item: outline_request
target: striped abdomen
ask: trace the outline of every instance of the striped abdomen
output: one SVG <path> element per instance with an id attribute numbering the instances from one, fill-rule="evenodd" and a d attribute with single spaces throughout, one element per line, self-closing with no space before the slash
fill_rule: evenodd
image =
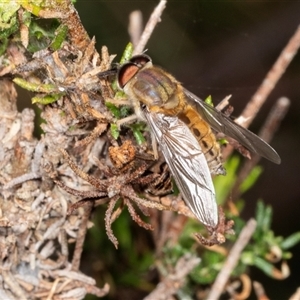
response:
<path id="1" fill-rule="evenodd" d="M 188 127 L 198 141 L 204 154 L 208 164 L 211 174 L 216 175 L 225 175 L 226 172 L 222 165 L 222 159 L 220 146 L 216 139 L 216 138 L 212 131 L 210 127 L 201 117 L 194 108 L 190 105 L 186 105 L 182 112 L 178 116 Z"/>

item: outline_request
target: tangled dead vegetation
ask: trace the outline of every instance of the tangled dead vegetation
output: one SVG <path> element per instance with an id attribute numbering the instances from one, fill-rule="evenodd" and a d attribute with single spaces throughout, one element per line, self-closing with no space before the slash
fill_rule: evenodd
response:
<path id="1" fill-rule="evenodd" d="M 86 34 L 84 39 L 79 40 L 72 38 L 55 51 L 49 49 L 41 50 L 29 56 L 25 48 L 12 42 L 8 45 L 0 72 L 2 77 L 13 73 L 15 83 L 34 93 L 32 100 L 42 109 L 41 117 L 44 121 L 41 125 L 43 132 L 39 140 L 33 136 L 35 112 L 31 109 L 24 109 L 21 113 L 17 111 L 17 93 L 11 80 L 1 80 L 1 145 L 0 150 L 1 160 L 1 237 L 0 250 L 2 262 L 2 282 L 8 288 L 1 290 L 0 298 L 24 298 L 53 299 L 71 298 L 82 299 L 88 292 L 100 297 L 108 292 L 108 284 L 101 289 L 95 286 L 95 280 L 79 272 L 79 263 L 86 231 L 91 225 L 89 219 L 93 204 L 108 204 L 105 220 L 106 233 L 117 248 L 118 242 L 111 228 L 111 224 L 117 219 L 123 208 L 127 208 L 133 220 L 146 229 L 152 229 L 152 225 L 145 222 L 137 212 L 135 206 L 145 215 L 149 215 L 147 208 L 180 210 L 187 214 L 191 214 L 183 203 L 176 207 L 161 203 L 160 197 L 150 196 L 158 193 L 165 194 L 172 189 L 169 173 L 165 165 L 163 173 L 155 167 L 153 162 L 138 158 L 136 154 L 142 154 L 146 148 L 138 147 L 131 133 L 127 139 L 121 138 L 120 146 L 109 134 L 109 125 L 115 119 L 103 103 L 115 95 L 108 77 L 99 78 L 98 74 L 111 68 L 111 63 L 114 57 L 109 55 L 106 47 L 102 48 L 101 57 L 95 49 L 95 39 L 90 40 Z M 68 20 L 68 26 L 79 24 L 77 13 Z M 69 257 L 68 244 L 76 242 L 75 251 L 72 258 Z M 26 31 L 23 27 L 22 38 L 23 47 L 26 42 Z M 45 17 L 58 17 L 49 10 Z M 149 191 L 148 197 L 140 197 L 140 193 Z M 85 32 L 80 23 L 80 31 Z"/>

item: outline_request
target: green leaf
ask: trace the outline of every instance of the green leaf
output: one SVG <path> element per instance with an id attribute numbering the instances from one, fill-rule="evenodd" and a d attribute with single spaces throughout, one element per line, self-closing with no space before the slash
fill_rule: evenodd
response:
<path id="1" fill-rule="evenodd" d="M 191 276 L 194 281 L 200 284 L 209 284 L 213 282 L 221 269 L 223 265 L 225 257 L 219 253 L 212 251 L 207 250 L 203 254 L 201 263 L 191 272 Z"/>
<path id="2" fill-rule="evenodd" d="M 120 64 L 123 64 L 127 62 L 132 57 L 133 49 L 133 45 L 130 41 L 126 46 L 124 51 L 120 60 Z"/>
<path id="3" fill-rule="evenodd" d="M 254 263 L 255 257 L 254 259 L 255 254 L 253 253 L 253 249 L 249 250 L 251 251 L 247 250 L 244 250 L 241 255 L 240 259 L 243 264 L 248 265 L 253 265 Z"/>
<path id="4" fill-rule="evenodd" d="M 16 13 L 20 6 L 19 4 L 14 1 L 4 1 L 0 2 L 0 28 L 1 50 L 1 55 L 5 52 L 7 43 L 7 38 L 12 34 L 18 30 L 19 24 L 18 22 Z"/>
<path id="5" fill-rule="evenodd" d="M 62 93 L 56 93 L 58 94 L 54 94 L 38 97 L 40 96 L 33 97 L 32 100 L 32 104 L 37 103 L 44 105 L 50 104 L 59 100 L 64 94 Z"/>
<path id="6" fill-rule="evenodd" d="M 110 124 L 110 130 L 111 134 L 114 139 L 118 139 L 118 138 L 120 134 L 118 127 L 116 124 Z"/>
<path id="7" fill-rule="evenodd" d="M 258 201 L 257 203 L 256 210 L 256 216 L 255 218 L 257 222 L 257 228 L 261 228 L 263 223 L 264 213 L 264 205 L 262 201 Z"/>
<path id="8" fill-rule="evenodd" d="M 119 108 L 117 106 L 110 102 L 105 102 L 105 105 L 110 111 L 114 116 L 115 118 L 120 119 L 121 115 Z"/>
<path id="9" fill-rule="evenodd" d="M 144 143 L 146 141 L 144 136 L 143 136 L 142 132 L 145 128 L 145 124 L 143 123 L 136 123 L 128 126 L 132 129 L 132 131 L 134 136 L 138 144 L 140 145 Z"/>
<path id="10" fill-rule="evenodd" d="M 229 143 L 227 139 L 225 138 L 220 138 L 219 140 L 218 138 L 218 143 L 221 145 L 227 145 Z"/>
<path id="11" fill-rule="evenodd" d="M 16 13 L 19 9 L 20 5 L 14 1 L 1 1 L 0 4 L 0 34 L 1 38 L 5 36 L 6 37 L 7 37 L 19 27 L 16 27 L 17 21 Z"/>
<path id="12" fill-rule="evenodd" d="M 263 205 L 265 204 L 261 201 L 258 201 L 256 209 L 256 214 L 257 228 L 253 237 L 257 239 L 259 239 L 266 234 L 267 234 L 270 229 L 271 225 L 272 217 L 272 207 L 268 205 Z"/>
<path id="13" fill-rule="evenodd" d="M 21 87 L 29 91 L 43 93 L 55 93 L 57 90 L 56 86 L 52 84 L 44 84 L 38 83 L 40 84 L 29 82 L 21 78 L 16 77 L 16 78 L 12 79 L 14 80 L 12 81 Z"/>
<path id="14" fill-rule="evenodd" d="M 56 35 L 51 44 L 50 47 L 53 51 L 55 51 L 61 48 L 62 44 L 65 40 L 68 32 L 68 27 L 65 25 L 61 25 L 57 28 L 56 33 Z"/>
<path id="15" fill-rule="evenodd" d="M 266 205 L 265 207 L 265 211 L 263 221 L 262 226 L 265 232 L 268 230 L 270 230 L 271 226 L 272 219 L 273 215 L 273 210 L 271 206 L 270 205 Z"/>
<path id="16" fill-rule="evenodd" d="M 30 24 L 29 28 L 29 32 L 30 42 L 28 48 L 28 52 L 29 50 L 32 54 L 40 50 L 47 48 L 51 42 L 55 41 L 55 42 L 55 46 L 58 46 L 59 42 L 61 38 L 61 35 L 59 34 L 56 42 L 55 40 L 56 38 L 56 31 L 59 27 L 59 22 L 55 19 L 54 19 L 50 22 L 49 20 L 47 23 L 42 20 L 38 20 L 40 19 L 33 18 Z"/>
<path id="17" fill-rule="evenodd" d="M 1 38 L 0 47 L 0 56 L 2 56 L 5 52 L 7 48 L 9 39 L 7 38 L 2 37 L 2 38 L 0 37 Z"/>
<path id="18" fill-rule="evenodd" d="M 289 249 L 294 246 L 300 242 L 300 232 L 296 232 L 294 233 L 288 237 L 284 239 L 280 245 L 282 249 L 286 250 Z"/>
<path id="19" fill-rule="evenodd" d="M 209 95 L 204 101 L 204 102 L 212 107 L 214 107 L 214 106 L 211 95 Z"/>
<path id="20" fill-rule="evenodd" d="M 131 110 L 131 107 L 127 106 L 121 106 L 120 111 L 120 117 L 121 119 L 126 117 L 130 114 Z"/>
<path id="21" fill-rule="evenodd" d="M 272 264 L 265 260 L 259 257 L 254 257 L 254 261 L 253 262 L 254 266 L 255 266 L 261 270 L 267 275 L 271 277 L 273 277 L 274 270 L 275 268 Z"/>

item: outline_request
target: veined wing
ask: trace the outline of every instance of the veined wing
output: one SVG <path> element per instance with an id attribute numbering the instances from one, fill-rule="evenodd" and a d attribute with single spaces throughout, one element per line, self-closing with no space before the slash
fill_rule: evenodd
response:
<path id="1" fill-rule="evenodd" d="M 240 143 L 244 146 L 250 151 L 260 155 L 277 164 L 280 164 L 281 160 L 279 156 L 275 150 L 267 143 L 262 139 L 247 129 L 239 125 L 226 116 L 221 112 L 210 106 L 188 90 L 184 89 L 184 92 L 188 99 L 190 99 L 189 103 L 195 107 L 199 113 L 203 118 L 215 131 L 224 133 L 226 135 L 234 139 Z"/>
<path id="2" fill-rule="evenodd" d="M 209 169 L 204 155 L 198 142 L 189 129 L 183 122 L 176 117 L 168 116 L 158 113 L 151 113 L 145 108 L 145 116 L 159 144 L 170 169 L 187 205 L 198 219 L 204 224 L 215 228 L 218 223 L 218 210 L 215 198 L 215 193 Z"/>

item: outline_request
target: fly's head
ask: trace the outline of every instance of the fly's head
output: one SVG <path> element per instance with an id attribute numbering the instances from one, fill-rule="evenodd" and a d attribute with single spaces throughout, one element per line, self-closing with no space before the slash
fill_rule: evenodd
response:
<path id="1" fill-rule="evenodd" d="M 176 94 L 178 83 L 172 76 L 161 69 L 152 65 L 151 58 L 145 54 L 132 57 L 129 62 L 121 66 L 117 75 L 119 88 L 123 90 L 129 97 L 133 101 L 141 103 L 150 108 L 157 107 L 161 109 L 169 109 L 178 106 L 178 101 Z"/>

